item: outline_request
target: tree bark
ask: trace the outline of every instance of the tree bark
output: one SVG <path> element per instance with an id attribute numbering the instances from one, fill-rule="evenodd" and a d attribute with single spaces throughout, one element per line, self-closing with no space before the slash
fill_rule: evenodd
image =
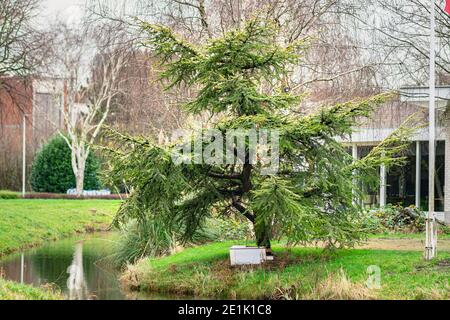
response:
<path id="1" fill-rule="evenodd" d="M 270 231 L 270 230 L 266 225 L 257 227 L 256 222 L 255 215 L 248 211 L 246 207 L 235 197 L 233 195 L 232 200 L 232 204 L 234 208 L 235 208 L 250 221 L 253 225 L 255 231 L 256 241 L 258 247 L 264 247 L 267 249 L 267 253 L 271 254 Z"/>
<path id="2" fill-rule="evenodd" d="M 270 255 L 272 254 L 271 249 L 270 236 L 271 238 L 270 229 L 267 225 L 256 224 L 256 213 L 254 213 L 251 215 L 252 219 L 249 219 L 253 224 L 255 232 L 257 247 L 266 247 L 266 252 Z M 252 190 L 253 186 L 251 180 L 251 175 L 253 167 L 249 162 L 249 157 L 247 153 L 246 155 L 245 162 L 241 176 L 242 182 L 242 193 L 248 193 Z M 243 211 L 237 207 L 239 211 Z M 236 208 L 236 203 L 234 203 L 234 204 Z M 249 214 L 248 212 L 245 213 Z"/>
<path id="3" fill-rule="evenodd" d="M 84 185 L 85 169 L 86 164 L 87 156 L 85 151 L 80 148 L 83 148 L 72 143 L 71 147 L 72 151 L 72 167 L 76 182 L 76 195 L 81 196 L 84 189 Z"/>
<path id="4" fill-rule="evenodd" d="M 267 252 L 267 253 L 271 254 L 270 232 L 268 225 L 266 225 L 260 226 L 262 225 L 256 226 L 254 223 L 254 227 L 255 233 L 257 246 L 260 247 L 265 247 Z"/>
<path id="5" fill-rule="evenodd" d="M 76 176 L 76 192 L 77 196 L 81 196 L 84 188 L 84 170 L 80 170 L 79 168 L 78 173 Z"/>

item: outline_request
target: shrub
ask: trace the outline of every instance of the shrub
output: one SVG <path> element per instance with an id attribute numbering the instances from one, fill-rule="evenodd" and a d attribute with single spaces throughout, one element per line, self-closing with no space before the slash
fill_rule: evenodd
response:
<path id="1" fill-rule="evenodd" d="M 168 254 L 172 251 L 175 246 L 173 238 L 169 232 L 155 224 L 147 223 L 139 224 L 134 221 L 130 221 L 129 223 L 122 227 L 119 240 L 117 242 L 115 250 L 114 259 L 119 267 L 128 263 L 133 263 L 142 258 L 148 256 L 156 256 Z"/>
<path id="2" fill-rule="evenodd" d="M 19 197 L 19 193 L 13 191 L 5 190 L 0 190 L 0 199 L 18 199 Z"/>
<path id="3" fill-rule="evenodd" d="M 450 233 L 450 225 L 449 225 L 445 223 L 440 223 L 439 228 L 438 226 L 438 231 L 439 233 L 449 235 Z"/>
<path id="4" fill-rule="evenodd" d="M 72 170 L 71 159 L 71 151 L 64 139 L 60 136 L 55 136 L 38 152 L 33 162 L 31 177 L 31 186 L 34 191 L 39 192 L 65 193 L 67 190 L 76 186 L 75 177 Z M 97 171 L 99 167 L 98 159 L 91 153 L 87 159 L 86 164 L 84 183 L 84 189 L 99 189 L 99 181 L 97 177 Z"/>
<path id="5" fill-rule="evenodd" d="M 404 207 L 397 205 L 388 204 L 387 206 L 369 211 L 366 215 L 364 221 L 365 232 L 372 233 L 403 232 L 409 233 L 424 232 L 426 223 L 426 214 L 413 206 L 408 207 Z M 438 225 L 438 233 L 443 234 L 450 234 L 450 226 L 443 222 L 437 220 Z"/>
<path id="6" fill-rule="evenodd" d="M 118 266 L 122 266 L 126 264 L 135 263 L 136 261 L 145 257 L 154 257 L 168 255 L 176 251 L 180 244 L 176 242 L 176 237 L 165 224 L 160 221 L 148 221 L 139 223 L 135 220 L 132 220 L 125 225 L 121 226 L 120 236 L 116 244 L 114 260 Z M 181 244 L 184 246 L 188 246 L 212 241 L 217 239 L 217 235 L 209 230 L 198 230 L 195 234 L 192 242 Z"/>
<path id="7" fill-rule="evenodd" d="M 413 232 L 422 232 L 425 228 L 425 213 L 413 206 L 407 208 L 390 204 L 384 207 L 370 211 L 366 220 L 366 227 L 371 232 L 384 232 L 388 231 Z"/>
<path id="8" fill-rule="evenodd" d="M 254 235 L 251 225 L 245 220 L 236 218 L 224 218 L 217 217 L 208 220 L 206 228 L 213 234 L 216 235 L 216 240 L 222 241 L 225 240 L 234 240 L 253 239 Z"/>
<path id="9" fill-rule="evenodd" d="M 118 266 L 122 266 L 128 263 L 135 263 L 136 261 L 145 257 L 153 257 L 171 254 L 179 248 L 180 244 L 176 242 L 176 238 L 174 234 L 168 231 L 170 229 L 158 221 L 147 221 L 139 223 L 135 220 L 132 220 L 126 224 L 120 226 L 121 233 L 116 245 L 114 258 Z M 194 235 L 192 241 L 181 245 L 185 247 L 212 241 L 239 240 L 252 239 L 254 235 L 250 224 L 246 221 L 242 219 L 232 218 L 227 219 L 217 217 L 208 219 L 204 229 L 199 229 Z"/>
<path id="10" fill-rule="evenodd" d="M 363 226 L 364 230 L 368 233 L 384 233 L 389 231 L 382 224 L 380 219 L 376 214 L 377 211 L 370 211 L 365 213 L 364 221 Z"/>
<path id="11" fill-rule="evenodd" d="M 114 200 L 120 200 L 125 199 L 129 196 L 126 194 L 121 194 L 99 195 L 84 195 L 78 196 L 73 194 L 59 193 L 38 193 L 34 192 L 25 194 L 24 198 L 27 199 L 61 199 L 78 200 L 91 199 Z"/>

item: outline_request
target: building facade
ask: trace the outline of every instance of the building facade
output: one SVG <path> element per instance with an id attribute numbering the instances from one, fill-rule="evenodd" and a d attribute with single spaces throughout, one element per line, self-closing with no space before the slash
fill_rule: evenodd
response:
<path id="1" fill-rule="evenodd" d="M 361 124 L 346 142 L 350 149 L 354 158 L 361 158 L 368 154 L 372 148 L 392 133 L 411 115 L 418 114 L 427 126 L 418 130 L 411 139 L 411 143 L 405 155 L 407 160 L 404 166 L 387 169 L 383 167 L 379 168 L 380 187 L 376 190 L 367 190 L 368 196 L 363 200 L 366 207 L 383 206 L 389 204 L 399 204 L 403 206 L 415 206 L 426 212 L 428 208 L 428 190 L 429 186 L 428 175 L 428 147 L 429 143 L 428 126 L 428 87 L 405 87 L 400 90 L 400 96 L 397 101 L 386 103 L 377 110 L 372 119 Z M 436 88 L 436 105 L 437 111 L 436 116 L 437 120 L 436 127 L 436 163 L 435 186 L 435 202 L 436 218 L 450 223 L 450 118 L 447 114 L 447 106 L 450 111 L 450 86 L 441 86 Z"/>
<path id="2" fill-rule="evenodd" d="M 25 125 L 26 163 L 28 176 L 31 169 L 32 161 L 37 150 L 52 136 L 60 129 L 64 127 L 63 109 L 66 102 L 66 93 L 64 81 L 60 79 L 49 78 L 45 79 L 24 79 L 13 77 L 2 77 L 0 81 L 0 189 L 20 190 L 22 176 L 23 134 Z"/>

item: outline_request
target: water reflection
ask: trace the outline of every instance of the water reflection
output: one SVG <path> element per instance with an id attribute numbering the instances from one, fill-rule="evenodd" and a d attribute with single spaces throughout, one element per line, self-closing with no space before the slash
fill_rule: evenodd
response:
<path id="1" fill-rule="evenodd" d="M 21 264 L 20 279 L 20 283 L 23 284 L 24 282 L 24 266 L 25 268 L 24 259 L 24 255 L 25 254 L 21 253 Z"/>
<path id="2" fill-rule="evenodd" d="M 0 270 L 4 277 L 11 280 L 37 286 L 48 284 L 54 284 L 70 299 L 104 299 L 111 300 L 126 299 L 125 295 L 121 290 L 117 277 L 117 272 L 109 258 L 112 252 L 112 244 L 116 236 L 112 234 L 96 234 L 79 238 L 63 240 L 52 243 L 37 249 L 28 250 L 25 252 L 12 255 L 0 260 Z"/>
<path id="3" fill-rule="evenodd" d="M 36 286 L 51 284 L 60 289 L 68 299 L 92 299 L 107 300 L 140 299 L 155 299 L 159 300 L 170 299 L 197 299 L 192 297 L 161 294 L 131 293 L 123 291 L 118 280 L 119 271 L 114 267 L 111 257 L 114 249 L 113 245 L 118 236 L 113 233 L 99 233 L 90 235 L 62 240 L 45 245 L 39 248 L 31 249 L 24 252 L 11 255 L 0 260 L 0 274 L 7 279 Z"/>
<path id="4" fill-rule="evenodd" d="M 84 277 L 83 264 L 83 243 L 84 242 L 80 241 L 75 244 L 75 252 L 74 252 L 72 264 L 68 267 L 67 271 L 70 275 L 67 281 L 67 286 L 70 300 L 84 300 L 88 299 L 88 294 L 87 285 Z"/>

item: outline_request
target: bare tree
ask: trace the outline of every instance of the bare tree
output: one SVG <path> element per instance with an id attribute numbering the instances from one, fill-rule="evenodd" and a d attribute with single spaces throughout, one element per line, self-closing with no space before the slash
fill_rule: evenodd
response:
<path id="1" fill-rule="evenodd" d="M 37 61 L 33 55 L 41 47 L 41 43 L 37 41 L 36 34 L 36 30 L 32 26 L 32 20 L 36 14 L 40 0 L 2 0 L 0 7 L 0 75 L 22 75 L 27 74 L 33 70 Z"/>
<path id="2" fill-rule="evenodd" d="M 8 95 L 15 103 L 17 107 L 17 112 L 24 112 L 22 104 L 16 98 L 24 93 L 17 89 L 25 86 L 29 86 L 28 76 L 37 73 L 40 67 L 45 64 L 45 54 L 49 38 L 49 33 L 39 30 L 35 27 L 33 22 L 38 13 L 40 0 L 0 0 L 0 88 L 3 94 Z M 11 81 L 6 78 L 16 77 Z M 18 84 L 19 79 L 22 83 Z"/>
<path id="3" fill-rule="evenodd" d="M 380 66 L 379 73 L 387 87 L 397 87 L 405 83 L 423 85 L 427 83 L 428 77 L 430 21 L 430 11 L 433 2 L 426 0 L 372 0 L 370 1 L 361 1 L 359 9 L 349 13 L 354 23 L 365 43 L 366 53 L 371 55 L 371 59 Z M 450 79 L 450 18 L 444 11 L 444 0 L 434 1 L 434 8 L 436 12 L 436 33 L 438 48 L 436 59 L 436 64 L 439 84 L 449 83 Z"/>
<path id="4" fill-rule="evenodd" d="M 170 92 L 164 91 L 160 83 L 156 74 L 155 69 L 158 63 L 147 50 L 134 50 L 132 56 L 129 57 L 127 65 L 122 69 L 120 74 L 121 94 L 115 97 L 112 105 L 111 116 L 106 120 L 107 124 L 119 130 L 134 134 L 143 134 L 150 135 L 156 138 L 161 134 L 167 135 L 175 129 L 183 127 L 185 116 L 183 112 L 177 106 L 190 94 L 185 90 L 173 90 Z"/>
<path id="5" fill-rule="evenodd" d="M 72 170 L 76 178 L 76 191 L 78 195 L 82 195 L 86 161 L 91 151 L 91 146 L 98 135 L 110 112 L 113 100 L 120 92 L 120 80 L 119 75 L 127 60 L 128 51 L 121 46 L 121 33 L 111 25 L 88 25 L 78 28 L 60 24 L 58 28 L 59 37 L 54 44 L 54 56 L 62 68 L 57 67 L 55 71 L 59 73 L 62 77 L 68 79 L 66 88 L 67 94 L 67 102 L 62 111 L 66 127 L 67 135 L 61 132 L 71 151 Z"/>
<path id="6" fill-rule="evenodd" d="M 190 41 L 200 43 L 239 26 L 244 21 L 256 15 L 263 16 L 276 22 L 284 36 L 284 42 L 289 43 L 308 37 L 311 39 L 311 46 L 307 53 L 301 66 L 292 71 L 292 77 L 286 80 L 286 87 L 294 90 L 311 92 L 312 100 L 326 102 L 365 96 L 379 91 L 374 60 L 363 58 L 363 52 L 355 34 L 359 31 L 348 27 L 348 17 L 358 9 L 359 2 L 343 0 L 307 0 L 303 1 L 289 0 L 181 0 L 145 1 L 137 0 L 120 6 L 120 1 L 96 0 L 91 2 L 90 10 L 98 17 L 132 25 L 134 20 L 129 17 L 138 17 L 143 20 L 167 25 Z M 140 42 L 140 34 L 135 34 L 136 41 Z M 134 33 L 134 28 L 129 29 Z"/>

